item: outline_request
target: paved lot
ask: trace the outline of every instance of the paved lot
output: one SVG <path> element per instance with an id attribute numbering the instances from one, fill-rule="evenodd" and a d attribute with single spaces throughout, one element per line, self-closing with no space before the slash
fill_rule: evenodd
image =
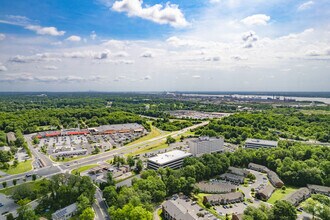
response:
<path id="1" fill-rule="evenodd" d="M 232 205 L 231 209 L 228 204 L 226 207 L 228 208 L 225 208 L 225 206 L 215 206 L 216 211 L 222 216 L 228 214 L 235 213 L 240 214 L 244 212 L 245 208 L 249 205 L 251 205 L 257 207 L 261 205 L 261 203 L 266 204 L 267 204 L 260 200 L 256 199 L 251 196 L 251 189 L 254 188 L 254 189 L 261 185 L 262 184 L 266 184 L 264 185 L 270 184 L 266 174 L 261 173 L 253 170 L 248 169 L 250 172 L 256 176 L 256 178 L 255 182 L 250 184 L 248 184 L 247 188 L 242 185 L 237 186 L 245 195 L 246 200 L 247 199 L 251 199 L 252 203 L 247 202 L 247 201 L 243 203 L 238 203 L 232 204 Z"/>
<path id="2" fill-rule="evenodd" d="M 0 203 L 4 204 L 2 205 L 4 206 L 0 207 L 0 219 L 5 219 L 5 217 L 1 214 L 8 212 L 9 212 L 18 208 L 19 206 L 13 202 L 15 201 L 5 195 L 0 193 Z"/>

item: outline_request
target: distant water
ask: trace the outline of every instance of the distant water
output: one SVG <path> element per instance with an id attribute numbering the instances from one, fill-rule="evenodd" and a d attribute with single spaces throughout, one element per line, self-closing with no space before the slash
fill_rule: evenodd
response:
<path id="1" fill-rule="evenodd" d="M 254 98 L 265 99 L 273 98 L 273 96 L 265 95 L 254 95 L 248 94 L 250 95 L 232 94 L 228 95 L 218 94 L 193 94 L 189 93 L 191 94 L 182 94 L 184 95 L 195 96 L 204 97 L 208 96 L 217 97 L 221 97 L 230 96 L 240 98 Z M 281 100 L 288 99 L 293 99 L 297 101 L 301 101 L 318 102 L 322 102 L 326 104 L 330 104 L 330 98 L 318 97 L 304 97 L 286 96 L 275 96 Z"/>

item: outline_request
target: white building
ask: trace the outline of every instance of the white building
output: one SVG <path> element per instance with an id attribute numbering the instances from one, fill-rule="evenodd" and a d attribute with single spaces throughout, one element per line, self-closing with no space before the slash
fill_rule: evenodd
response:
<path id="1" fill-rule="evenodd" d="M 255 148 L 253 149 L 262 148 L 268 148 L 277 147 L 278 143 L 277 141 L 266 140 L 256 139 L 247 139 L 245 142 L 245 148 Z"/>
<path id="2" fill-rule="evenodd" d="M 184 158 L 192 156 L 190 155 L 192 154 L 179 150 L 174 150 L 172 151 L 160 154 L 157 155 L 157 156 L 149 158 L 147 162 L 147 167 L 150 169 L 158 170 L 157 169 L 162 167 L 163 168 L 168 167 L 174 169 L 180 168 L 182 167 Z"/>
<path id="3" fill-rule="evenodd" d="M 200 138 L 188 141 L 190 152 L 195 156 L 200 156 L 206 153 L 220 152 L 224 150 L 224 139 L 220 137 L 220 138 L 200 137 Z"/>
<path id="4" fill-rule="evenodd" d="M 74 203 L 64 208 L 59 210 L 52 214 L 52 219 L 55 220 L 67 220 L 69 219 L 76 214 L 77 208 L 77 207 L 76 203 Z"/>

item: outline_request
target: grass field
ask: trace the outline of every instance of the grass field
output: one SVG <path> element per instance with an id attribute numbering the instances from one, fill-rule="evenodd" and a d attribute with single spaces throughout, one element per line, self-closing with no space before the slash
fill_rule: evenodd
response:
<path id="1" fill-rule="evenodd" d="M 134 155 L 142 154 L 157 150 L 168 148 L 168 145 L 164 142 L 166 141 L 162 141 L 154 144 L 148 145 L 144 146 L 146 147 L 140 147 L 142 148 L 138 149 L 131 154 Z M 194 132 L 188 131 L 184 133 L 181 135 L 185 137 L 192 135 L 194 135 Z M 175 138 L 176 142 L 180 142 L 180 136 L 176 137 Z"/>
<path id="2" fill-rule="evenodd" d="M 80 167 L 77 169 L 72 170 L 72 172 L 70 173 L 75 174 L 80 173 L 93 168 L 99 165 L 95 164 L 90 164 L 92 165 L 88 165 Z"/>
<path id="3" fill-rule="evenodd" d="M 288 186 L 286 186 L 286 190 L 284 192 L 280 189 L 276 189 L 276 190 L 272 195 L 267 202 L 273 204 L 277 201 L 282 199 L 287 195 L 297 190 L 297 188 Z"/>
<path id="4" fill-rule="evenodd" d="M 28 171 L 32 170 L 32 160 L 26 160 L 28 161 L 21 162 L 16 166 L 18 167 L 9 166 L 11 167 L 7 170 L 0 170 L 6 173 L 11 175 L 23 173 Z"/>
<path id="5" fill-rule="evenodd" d="M 153 126 L 151 126 L 151 130 L 149 134 L 143 137 L 128 144 L 127 146 L 132 146 L 130 145 L 138 144 L 144 141 L 146 141 L 164 134 L 168 133 L 169 132 L 162 131 L 157 128 Z"/>
<path id="6" fill-rule="evenodd" d="M 57 159 L 52 156 L 50 156 L 50 159 L 55 162 L 68 162 L 84 158 L 89 156 L 93 156 L 91 155 L 81 155 L 83 156 L 78 156 L 71 158 L 64 158 L 64 160 L 60 159 L 61 160 L 55 160 Z"/>
<path id="7" fill-rule="evenodd" d="M 39 179 L 39 180 L 23 183 L 18 185 L 5 188 L 0 190 L 0 193 L 2 193 L 6 195 L 12 195 L 13 191 L 19 186 L 24 185 L 29 186 L 27 187 L 33 190 L 37 190 L 39 189 L 41 184 L 43 180 Z"/>

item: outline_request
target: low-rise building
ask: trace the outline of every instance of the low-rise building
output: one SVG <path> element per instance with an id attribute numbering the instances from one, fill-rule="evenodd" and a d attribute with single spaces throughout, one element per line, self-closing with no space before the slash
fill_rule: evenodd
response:
<path id="1" fill-rule="evenodd" d="M 274 187 L 281 188 L 284 184 L 283 182 L 274 171 L 269 170 L 267 173 L 267 175 L 270 181 Z"/>
<path id="2" fill-rule="evenodd" d="M 237 187 L 234 185 L 229 183 L 213 182 L 200 182 L 196 184 L 196 186 L 199 190 L 200 192 L 211 193 L 224 193 L 235 192 Z"/>
<path id="3" fill-rule="evenodd" d="M 76 203 L 74 203 L 64 208 L 59 210 L 52 214 L 52 219 L 55 220 L 67 220 L 69 219 L 76 214 L 77 210 L 77 206 Z"/>
<path id="4" fill-rule="evenodd" d="M 317 185 L 308 184 L 307 187 L 310 189 L 311 193 L 316 194 L 316 193 L 325 195 L 330 196 L 330 187 L 325 186 Z"/>
<path id="5" fill-rule="evenodd" d="M 189 200 L 187 200 L 179 198 L 174 198 L 176 199 L 171 199 L 164 202 L 162 206 L 163 214 L 165 219 L 170 220 L 204 220 L 209 218 L 203 217 L 198 217 L 198 213 L 202 214 L 199 210 L 203 209 L 198 205 L 194 203 L 193 203 Z"/>
<path id="6" fill-rule="evenodd" d="M 276 173 L 265 166 L 264 166 L 257 164 L 253 163 L 249 163 L 248 166 L 248 168 L 259 172 L 267 173 L 267 175 L 270 181 L 274 187 L 281 188 L 284 184 L 282 180 L 280 179 Z"/>
<path id="7" fill-rule="evenodd" d="M 277 141 L 266 140 L 256 139 L 247 139 L 245 142 L 245 148 L 251 148 L 255 149 L 262 148 L 268 148 L 277 147 L 278 143 Z"/>
<path id="8" fill-rule="evenodd" d="M 216 194 L 204 196 L 203 201 L 205 205 L 205 203 L 209 203 L 212 205 L 223 205 L 231 203 L 240 202 L 244 201 L 244 196 L 242 192 L 231 192 L 233 193 L 220 194 Z"/>
<path id="9" fill-rule="evenodd" d="M 244 183 L 244 177 L 242 176 L 237 175 L 229 173 L 225 173 L 221 175 L 220 174 L 220 178 L 228 181 L 236 183 L 240 183 L 240 184 Z"/>
<path id="10" fill-rule="evenodd" d="M 224 140 L 222 137 L 216 138 L 212 138 L 205 136 L 207 137 L 199 137 L 199 138 L 188 141 L 188 143 L 190 150 L 190 154 L 191 152 L 193 156 L 200 156 L 206 153 L 222 152 L 224 149 Z"/>
<path id="11" fill-rule="evenodd" d="M 305 187 L 303 187 L 292 193 L 288 195 L 285 199 L 287 201 L 292 204 L 292 205 L 297 206 L 303 201 L 310 197 L 311 195 L 311 193 L 309 189 Z"/>
<path id="12" fill-rule="evenodd" d="M 249 169 L 254 170 L 260 172 L 266 173 L 270 170 L 265 166 L 253 163 L 249 163 L 248 166 Z"/>
<path id="13" fill-rule="evenodd" d="M 237 175 L 246 177 L 250 172 L 247 170 L 240 168 L 233 167 L 229 167 L 228 169 L 230 173 Z"/>
<path id="14" fill-rule="evenodd" d="M 162 167 L 163 168 L 168 167 L 173 169 L 177 169 L 182 167 L 184 159 L 191 156 L 191 153 L 189 153 L 179 150 L 174 150 L 165 153 L 159 154 L 158 155 L 154 157 L 148 158 L 147 164 L 147 168 L 156 170 Z"/>
<path id="15" fill-rule="evenodd" d="M 263 187 L 256 191 L 256 198 L 266 201 L 269 199 L 275 190 L 275 188 L 271 185 L 267 185 Z"/>

